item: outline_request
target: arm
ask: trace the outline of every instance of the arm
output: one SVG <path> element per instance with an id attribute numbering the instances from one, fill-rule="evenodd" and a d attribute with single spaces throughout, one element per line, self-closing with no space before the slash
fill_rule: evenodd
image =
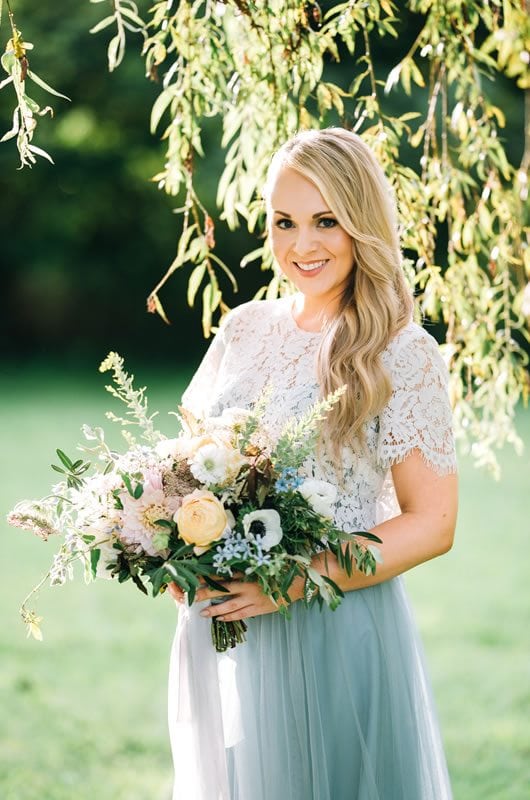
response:
<path id="1" fill-rule="evenodd" d="M 380 431 L 377 449 L 377 461 L 384 470 L 390 469 L 401 513 L 371 529 L 384 542 L 379 546 L 384 562 L 376 567 L 376 575 L 368 577 L 357 571 L 349 578 L 340 568 L 333 556 L 320 555 L 315 566 L 324 574 L 328 574 L 345 592 L 376 584 L 394 577 L 419 564 L 448 551 L 452 544 L 456 521 L 458 492 L 452 418 L 447 388 L 448 374 L 435 340 L 423 331 L 412 329 L 394 342 L 395 351 L 390 369 L 393 388 L 392 396 L 380 415 Z M 293 600 L 301 596 L 300 584 L 292 589 Z"/>
<path id="2" fill-rule="evenodd" d="M 339 567 L 336 557 L 327 551 L 313 558 L 313 566 L 322 574 L 326 574 L 344 591 L 352 591 L 374 585 L 394 577 L 421 563 L 447 552 L 452 545 L 456 521 L 458 489 L 456 472 L 440 476 L 426 464 L 419 450 L 415 448 L 404 460 L 392 466 L 392 476 L 401 510 L 401 514 L 370 529 L 384 541 L 379 545 L 383 558 L 383 564 L 377 566 L 376 574 L 369 577 L 357 570 L 350 576 Z M 275 604 L 263 594 L 256 583 L 224 582 L 237 597 L 221 606 L 214 606 L 201 612 L 203 616 L 216 616 L 220 619 L 235 620 L 278 610 Z M 303 598 L 304 578 L 296 577 L 288 593 L 292 603 Z M 220 596 L 217 592 L 207 589 L 197 592 L 197 600 Z M 171 585 L 170 590 L 175 599 L 182 601 L 184 595 Z"/>
<path id="3" fill-rule="evenodd" d="M 396 576 L 419 564 L 446 552 L 451 548 L 456 524 L 458 487 L 456 473 L 440 476 L 426 464 L 419 450 L 414 450 L 403 461 L 392 466 L 392 476 L 401 510 L 401 514 L 370 529 L 384 541 L 379 547 L 383 558 L 383 564 L 378 564 L 376 574 L 368 577 L 356 570 L 350 577 L 339 566 L 335 557 L 328 553 L 323 553 L 313 559 L 313 564 L 318 571 L 331 577 L 343 591 L 350 591 L 377 584 Z M 301 599 L 303 591 L 303 580 L 299 578 L 294 581 L 289 594 L 293 601 Z"/>

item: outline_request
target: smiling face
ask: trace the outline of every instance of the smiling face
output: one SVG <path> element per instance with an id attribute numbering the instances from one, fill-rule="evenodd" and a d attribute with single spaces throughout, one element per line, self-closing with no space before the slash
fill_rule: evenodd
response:
<path id="1" fill-rule="evenodd" d="M 294 284 L 314 308 L 336 308 L 353 266 L 352 238 L 339 224 L 316 185 L 295 170 L 283 166 L 273 180 L 268 200 L 268 229 L 273 253 L 282 271 Z"/>

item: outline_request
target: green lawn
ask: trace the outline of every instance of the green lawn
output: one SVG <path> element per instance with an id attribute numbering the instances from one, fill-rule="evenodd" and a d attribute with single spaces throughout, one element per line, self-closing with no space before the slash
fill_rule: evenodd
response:
<path id="1" fill-rule="evenodd" d="M 44 619 L 44 643 L 27 640 L 17 612 L 21 600 L 48 565 L 53 547 L 24 532 L 12 530 L 0 519 L 4 550 L 1 579 L 2 607 L 0 694 L 0 798 L 13 800 L 170 800 L 172 769 L 166 727 L 166 688 L 168 657 L 176 616 L 170 599 L 147 600 L 131 585 L 121 587 L 104 581 L 86 588 L 81 579 L 59 589 L 43 589 L 37 606 Z M 530 608 L 528 541 L 530 412 L 523 412 L 519 426 L 528 448 L 520 459 L 508 451 L 502 455 L 503 477 L 499 483 L 476 471 L 461 458 L 461 505 L 456 543 L 449 555 L 421 567 L 408 576 L 408 583 L 427 652 L 457 800 L 527 800 L 530 781 L 530 665 L 528 624 Z M 58 445 L 72 454 L 82 423 L 102 424 L 104 410 L 114 403 L 101 388 L 105 380 L 99 375 L 35 372 L 2 375 L 2 462 L 1 507 L 5 512 L 18 498 L 44 495 L 53 478 L 48 466 Z M 161 428 L 169 433 L 173 420 L 164 413 L 176 406 L 183 383 L 177 374 L 169 380 L 142 374 L 140 380 L 149 384 L 152 406 L 163 411 Z"/>

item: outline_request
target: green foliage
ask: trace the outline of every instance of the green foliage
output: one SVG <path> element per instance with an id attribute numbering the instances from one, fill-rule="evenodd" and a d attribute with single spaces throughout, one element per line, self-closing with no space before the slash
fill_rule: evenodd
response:
<path id="1" fill-rule="evenodd" d="M 74 462 L 60 449 L 56 449 L 56 452 L 63 466 L 62 467 L 52 464 L 52 469 L 66 477 L 66 485 L 70 488 L 81 488 L 83 481 L 82 475 L 89 469 L 90 463 L 79 459 Z"/>
<path id="2" fill-rule="evenodd" d="M 153 421 L 158 412 L 148 415 L 148 402 L 145 393 L 146 387 L 134 389 L 134 375 L 130 375 L 124 370 L 123 359 L 117 353 L 111 352 L 101 364 L 99 368 L 100 373 L 112 370 L 114 385 L 110 384 L 105 387 L 108 392 L 126 405 L 128 409 L 126 413 L 128 418 L 120 417 L 111 412 L 106 413 L 107 418 L 114 422 L 118 422 L 125 426 L 135 425 L 140 427 L 142 437 L 152 444 L 164 438 L 161 433 L 154 428 Z M 135 439 L 128 430 L 124 430 L 123 435 L 129 445 L 134 445 Z"/>
<path id="3" fill-rule="evenodd" d="M 145 36 L 145 24 L 139 15 L 137 5 L 131 0 L 113 0 L 112 4 L 114 9 L 112 14 L 107 16 L 90 29 L 90 33 L 95 34 L 112 26 L 116 26 L 116 32 L 108 44 L 107 53 L 109 71 L 116 69 L 121 63 L 125 54 L 126 42 L 126 31 L 140 33 Z M 95 5 L 106 1 L 104 0 L 89 0 Z"/>
<path id="4" fill-rule="evenodd" d="M 0 90 L 11 84 L 14 88 L 17 102 L 13 114 L 12 128 L 0 138 L 0 143 L 16 137 L 21 163 L 21 168 L 36 163 L 36 157 L 41 156 L 53 163 L 52 159 L 46 151 L 32 143 L 33 135 L 37 126 L 37 117 L 49 114 L 53 116 L 53 110 L 49 105 L 43 108 L 26 93 L 26 78 L 30 78 L 35 83 L 47 92 L 58 97 L 68 100 L 69 98 L 53 89 L 41 78 L 30 69 L 26 51 L 33 49 L 33 44 L 23 40 L 21 32 L 17 29 L 11 9 L 7 0 L 8 12 L 12 35 L 7 43 L 5 51 L 0 60 L 2 67 L 8 75 L 0 84 Z M 0 1 L 0 20 L 1 22 L 2 3 Z"/>
<path id="5" fill-rule="evenodd" d="M 299 468 L 315 449 L 319 434 L 319 422 L 325 418 L 327 414 L 345 391 L 346 387 L 342 386 L 322 400 L 314 403 L 306 413 L 299 419 L 293 418 L 287 422 L 281 433 L 271 457 L 273 464 L 277 462 L 284 468 L 288 467 Z"/>
<path id="6" fill-rule="evenodd" d="M 149 296 L 148 308 L 167 319 L 158 293 L 171 274 L 189 264 L 192 268 L 186 298 L 192 306 L 200 292 L 205 336 L 213 329 L 215 313 L 227 311 L 218 277 L 220 269 L 237 289 L 236 278 L 216 251 L 216 216 L 233 230 L 243 223 L 252 235 L 263 230 L 264 212 L 260 191 L 270 158 L 277 147 L 297 130 L 339 124 L 357 131 L 371 146 L 386 172 L 398 201 L 405 266 L 418 297 L 418 314 L 442 325 L 445 330 L 444 354 L 449 365 L 457 434 L 479 464 L 497 471 L 495 449 L 507 441 L 522 446 L 513 424 L 515 406 L 521 395 L 526 402 L 530 385 L 524 348 L 530 315 L 522 294 L 530 279 L 528 180 L 530 147 L 527 141 L 520 165 L 510 162 L 502 136 L 506 114 L 491 98 L 490 82 L 502 75 L 529 91 L 529 18 L 519 0 L 455 1 L 410 0 L 404 5 L 385 0 L 356 3 L 327 3 L 323 12 L 316 3 L 195 0 L 182 3 L 160 0 L 145 12 L 128 0 L 115 1 L 113 13 L 91 29 L 97 31 L 117 26 L 109 48 L 109 68 L 114 69 L 123 56 L 126 30 L 142 33 L 147 78 L 161 83 L 151 114 L 151 131 L 160 131 L 167 150 L 162 167 L 153 178 L 161 190 L 180 199 L 175 212 L 182 216 L 183 228 L 174 261 Z M 198 160 L 205 157 L 204 132 L 212 119 L 219 119 L 219 143 L 226 160 L 216 189 L 220 215 L 207 207 L 197 186 Z M 411 14 L 419 25 L 416 37 L 399 61 L 384 75 L 378 74 L 376 55 L 398 36 L 403 19 Z M 273 274 L 256 296 L 274 297 L 290 288 L 276 269 L 267 243 L 244 256 L 242 263 L 258 262 Z M 347 87 L 328 75 L 338 63 L 349 77 Z M 394 113 L 399 94 L 409 103 L 405 113 Z"/>

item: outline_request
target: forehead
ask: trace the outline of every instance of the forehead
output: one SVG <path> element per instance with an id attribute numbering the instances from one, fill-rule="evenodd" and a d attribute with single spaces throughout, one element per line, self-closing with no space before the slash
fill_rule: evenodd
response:
<path id="1" fill-rule="evenodd" d="M 272 182 L 270 193 L 270 204 L 273 210 L 280 210 L 290 213 L 294 211 L 301 213 L 309 210 L 313 213 L 327 209 L 328 205 L 316 185 L 310 180 L 295 170 L 283 166 L 277 172 Z"/>

